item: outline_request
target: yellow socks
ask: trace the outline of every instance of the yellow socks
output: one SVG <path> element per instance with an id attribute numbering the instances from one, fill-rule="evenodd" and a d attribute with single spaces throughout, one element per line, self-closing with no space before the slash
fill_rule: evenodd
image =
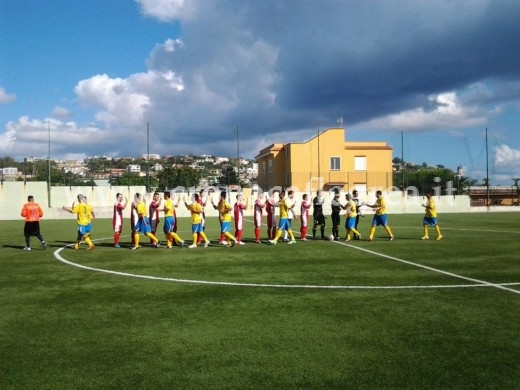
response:
<path id="1" fill-rule="evenodd" d="M 234 241 L 236 241 L 235 237 L 229 232 L 225 232 L 224 234 L 229 240 L 233 242 Z"/>
<path id="2" fill-rule="evenodd" d="M 384 226 L 385 231 L 386 230 L 390 237 L 394 237 L 393 236 L 392 232 L 389 226 Z"/>

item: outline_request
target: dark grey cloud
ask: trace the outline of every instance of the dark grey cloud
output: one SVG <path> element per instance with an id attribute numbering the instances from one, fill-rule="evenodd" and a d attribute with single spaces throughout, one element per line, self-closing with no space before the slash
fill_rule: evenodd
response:
<path id="1" fill-rule="evenodd" d="M 169 62 L 159 53 L 150 57 L 149 66 L 173 69 L 186 76 L 187 91 L 193 86 L 189 84 L 202 75 L 212 93 L 227 101 L 237 100 L 224 114 L 215 116 L 214 128 L 223 130 L 237 123 L 246 123 L 252 137 L 259 132 L 274 132 L 332 124 L 340 114 L 351 124 L 413 108 L 434 109 L 428 95 L 465 88 L 480 81 L 519 80 L 520 53 L 517 49 L 520 33 L 520 3 L 501 1 L 451 2 L 379 1 L 309 1 L 294 2 L 280 1 L 238 3 L 222 1 L 214 3 L 199 11 L 197 18 L 183 22 L 183 47 L 169 57 Z M 276 53 L 276 60 L 267 67 L 261 56 L 251 64 L 237 54 L 237 48 L 250 51 L 258 41 Z M 276 98 L 272 104 L 261 99 L 266 88 Z M 268 86 L 257 83 L 264 75 L 270 75 L 274 81 Z M 193 114 L 199 118 L 212 117 L 203 106 L 201 111 Z M 515 90 L 508 98 L 517 99 L 518 95 Z"/>
<path id="2" fill-rule="evenodd" d="M 501 0 L 449 0 L 427 1 L 405 0 L 299 0 L 241 1 L 229 0 L 176 2 L 139 0 L 143 13 L 161 23 L 174 23 L 182 29 L 180 38 L 167 36 L 150 51 L 145 71 L 116 78 L 104 74 L 77 81 L 76 92 L 79 102 L 96 111 L 97 122 L 108 129 L 116 129 L 150 122 L 153 151 L 164 154 L 209 153 L 229 155 L 236 137 L 235 126 L 240 125 L 244 155 L 252 156 L 267 143 L 291 140 L 302 141 L 309 131 L 337 125 L 336 120 L 342 116 L 348 128 L 384 131 L 428 131 L 484 126 L 487 119 L 504 110 L 505 105 L 520 107 L 520 2 Z M 128 155 L 143 152 L 143 142 L 119 143 L 105 144 L 108 154 L 111 150 Z M 116 139 L 125 132 L 114 130 L 109 139 Z M 15 135 L 21 124 L 12 124 L 11 133 Z"/>

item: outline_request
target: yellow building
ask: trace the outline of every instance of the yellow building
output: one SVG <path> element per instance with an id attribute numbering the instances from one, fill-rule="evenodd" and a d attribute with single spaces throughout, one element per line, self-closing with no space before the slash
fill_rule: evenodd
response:
<path id="1" fill-rule="evenodd" d="M 296 190 L 310 192 L 318 189 L 329 190 L 333 188 L 338 188 L 345 191 L 351 191 L 355 188 L 362 193 L 374 188 L 391 189 L 392 185 L 392 149 L 384 142 L 345 142 L 345 130 L 341 128 L 332 128 L 316 135 L 303 143 L 273 144 L 261 150 L 256 157 L 259 169 L 257 180 L 259 186 L 265 191 L 277 186 L 285 188 L 292 187 Z"/>

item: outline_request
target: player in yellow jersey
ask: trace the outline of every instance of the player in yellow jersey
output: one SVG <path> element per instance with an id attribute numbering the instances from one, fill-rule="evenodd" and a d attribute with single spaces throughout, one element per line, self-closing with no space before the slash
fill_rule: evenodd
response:
<path id="1" fill-rule="evenodd" d="M 88 245 L 88 250 L 94 249 L 94 245 L 91 240 L 90 237 L 92 231 L 92 227 L 91 223 L 94 218 L 95 220 L 95 214 L 91 205 L 87 203 L 87 200 L 85 196 L 80 193 L 77 197 L 79 203 L 76 205 L 74 201 L 71 207 L 63 206 L 62 208 L 70 213 L 76 214 L 78 226 L 77 231 L 78 232 L 76 242 L 74 245 L 74 249 L 78 249 L 81 242 L 83 239 Z"/>
<path id="2" fill-rule="evenodd" d="M 166 191 L 168 192 L 164 192 L 164 204 L 163 209 L 165 218 L 163 224 L 163 231 L 166 237 L 167 247 L 170 250 L 174 241 L 183 249 L 184 242 L 174 230 L 175 224 L 174 207 L 176 207 L 172 201 L 170 192 Z"/>
<path id="3" fill-rule="evenodd" d="M 441 240 L 443 236 L 442 235 L 438 224 L 436 207 L 432 192 L 430 191 L 426 194 L 427 201 L 421 206 L 425 208 L 425 215 L 423 219 L 423 223 L 424 233 L 423 237 L 420 239 L 425 240 L 429 239 L 428 230 L 428 225 L 432 226 L 436 229 L 437 236 L 436 240 Z"/>
<path id="4" fill-rule="evenodd" d="M 372 241 L 377 226 L 381 226 L 385 229 L 389 236 L 390 241 L 394 240 L 394 237 L 390 228 L 387 223 L 386 202 L 382 195 L 382 191 L 378 190 L 376 193 L 376 202 L 372 205 L 366 205 L 372 208 L 375 212 L 372 222 L 372 224 L 369 235 L 368 241 Z"/>
<path id="5" fill-rule="evenodd" d="M 156 237 L 152 232 L 152 228 L 147 212 L 147 207 L 142 194 L 136 193 L 135 196 L 135 201 L 137 204 L 136 208 L 138 216 L 138 219 L 135 225 L 133 234 L 134 240 L 134 246 L 130 249 L 135 250 L 139 248 L 140 234 L 141 233 L 148 237 L 153 241 L 152 246 L 158 248 L 160 245 L 159 241 Z"/>
<path id="6" fill-rule="evenodd" d="M 287 244 L 295 244 L 296 242 L 292 231 L 290 227 L 289 220 L 289 212 L 293 212 L 291 208 L 295 206 L 292 200 L 295 195 L 291 189 L 288 193 L 288 199 L 285 198 L 285 191 L 280 192 L 280 200 L 274 204 L 279 207 L 280 215 L 279 223 L 276 235 L 273 240 L 269 240 L 269 243 L 275 245 L 278 241 L 284 231 L 287 231 L 291 239 Z"/>
<path id="7" fill-rule="evenodd" d="M 354 233 L 354 237 L 361 237 L 361 234 L 356 229 L 356 222 L 358 214 L 357 206 L 351 195 L 347 193 L 345 196 L 347 201 L 346 205 L 343 207 L 346 211 L 346 219 L 345 223 L 346 233 L 345 241 L 351 241 L 351 232 Z"/>
<path id="8" fill-rule="evenodd" d="M 223 241 L 230 247 L 235 245 L 237 241 L 235 237 L 230 233 L 231 229 L 231 212 L 233 209 L 227 200 L 227 194 L 225 190 L 220 193 L 220 198 L 218 203 L 216 206 L 213 204 L 214 208 L 218 209 L 221 228 L 221 242 Z M 227 241 L 224 241 L 226 239 L 227 237 Z"/>
<path id="9" fill-rule="evenodd" d="M 191 213 L 192 232 L 193 240 L 193 244 L 187 247 L 191 249 L 197 247 L 197 239 L 199 234 L 203 238 L 204 242 L 204 247 L 208 246 L 210 242 L 207 238 L 202 228 L 202 216 L 203 210 L 202 206 L 199 202 L 199 193 L 193 194 L 194 200 L 190 205 L 185 201 L 185 205 Z"/>

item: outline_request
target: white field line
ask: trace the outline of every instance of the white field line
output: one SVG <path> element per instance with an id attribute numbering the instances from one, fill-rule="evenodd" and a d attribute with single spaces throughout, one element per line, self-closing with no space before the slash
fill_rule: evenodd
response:
<path id="1" fill-rule="evenodd" d="M 505 290 L 516 294 L 520 294 L 520 290 L 517 290 L 506 287 L 504 284 L 498 284 L 485 281 L 460 275 L 446 271 L 431 267 L 416 263 L 406 260 L 376 252 L 371 250 L 344 243 L 345 242 L 334 241 L 334 243 L 342 245 L 378 256 L 403 263 L 409 265 L 449 276 L 456 278 L 473 282 L 483 286 L 492 287 Z M 488 229 L 484 230 L 472 229 L 456 229 L 459 230 L 469 231 L 490 232 L 498 232 L 502 233 L 503 231 Z M 248 220 L 249 223 L 253 221 Z"/>
<path id="2" fill-rule="evenodd" d="M 452 277 L 468 281 L 471 281 L 483 286 L 492 287 L 505 290 L 513 293 L 520 294 L 520 290 L 511 289 L 502 284 L 491 283 L 486 281 L 468 277 L 450 272 L 428 266 L 416 263 L 381 253 L 342 242 L 335 242 L 334 243 L 342 245 L 374 255 L 399 262 L 416 267 L 428 270 L 434 272 L 443 274 Z"/>
<path id="3" fill-rule="evenodd" d="M 54 251 L 54 256 L 61 262 L 68 265 L 87 270 L 115 275 L 142 279 L 192 284 L 216 285 L 227 286 L 254 287 L 277 288 L 289 288 L 312 289 L 401 289 L 428 289 L 451 288 L 464 288 L 487 287 L 493 287 L 492 285 L 484 284 L 439 285 L 420 285 L 398 286 L 377 286 L 355 285 L 348 286 L 338 285 L 296 285 L 276 284 L 254 283 L 226 282 L 172 278 L 135 274 L 110 270 L 86 266 L 72 262 L 63 258 L 59 253 L 66 248 L 61 248 Z M 506 285 L 516 285 L 520 283 L 507 283 Z"/>
<path id="4" fill-rule="evenodd" d="M 144 275 L 122 272 L 87 266 L 72 262 L 62 257 L 60 253 L 64 249 L 73 245 L 73 243 L 58 249 L 53 253 L 56 259 L 65 264 L 82 269 L 97 272 L 127 277 L 131 277 L 140 279 L 161 281 L 190 284 L 194 284 L 226 286 L 272 288 L 303 289 L 353 289 L 379 290 L 420 289 L 465 288 L 488 287 L 500 288 L 511 292 L 520 293 L 520 292 L 503 286 L 513 286 L 520 285 L 520 282 L 514 283 L 495 284 L 468 278 L 429 267 L 399 259 L 372 251 L 366 250 L 366 251 L 375 255 L 407 263 L 409 264 L 463 279 L 475 282 L 478 284 L 440 285 L 417 285 L 395 286 L 345 285 L 295 285 L 277 284 L 255 283 L 227 282 L 187 279 L 183 279 Z M 338 242 L 333 242 L 361 250 L 365 250 L 364 249 Z M 94 241 L 101 241 L 110 239 L 113 237 L 92 240 Z"/>

